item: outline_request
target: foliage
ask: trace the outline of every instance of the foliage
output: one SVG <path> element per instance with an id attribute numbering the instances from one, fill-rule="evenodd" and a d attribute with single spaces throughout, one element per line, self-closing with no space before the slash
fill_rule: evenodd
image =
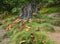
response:
<path id="1" fill-rule="evenodd" d="M 60 20 L 58 19 L 58 20 L 57 19 L 52 19 L 46 16 L 43 16 L 39 14 L 33 18 L 33 17 L 30 23 L 28 22 L 25 27 L 22 31 L 19 31 L 20 27 L 24 21 L 23 21 L 24 19 L 21 22 L 15 23 L 12 28 L 9 30 L 8 31 L 6 30 L 7 31 L 6 34 L 3 36 L 3 38 L 6 38 L 9 37 L 10 39 L 9 42 L 7 42 L 7 44 L 23 44 L 24 43 L 24 44 L 56 44 L 54 43 L 47 38 L 47 35 L 45 34 L 46 29 L 47 31 L 54 32 L 55 31 L 52 25 L 48 24 L 48 23 L 54 23 L 58 25 L 59 24 L 60 25 Z M 51 8 L 44 8 L 46 6 L 47 7 L 49 6 L 50 7 L 51 5 L 59 4 L 60 2 L 59 0 L 0 0 L 0 13 L 3 13 L 3 14 L 7 15 L 8 13 L 19 13 L 20 10 L 21 10 L 22 5 L 27 5 L 27 4 L 33 3 L 33 2 L 37 4 L 37 7 L 39 7 L 39 8 L 42 7 L 43 9 L 41 9 L 40 13 L 52 13 L 53 12 L 59 11 L 60 12 L 59 10 L 60 9 L 60 7 L 58 7 L 56 6 L 56 7 L 51 7 Z M 2 26 L 3 26 L 3 28 L 5 28 L 6 29 L 7 27 L 12 24 L 11 22 L 13 22 L 17 16 L 12 15 L 12 16 L 6 16 L 3 22 L 3 25 Z M 0 41 L 1 41 L 1 38 Z M 9 15 L 11 15 L 9 14 Z M 38 18 L 36 19 L 36 18 Z M 37 20 L 37 19 L 39 19 Z M 7 17 L 7 18 L 6 18 Z M 13 19 L 13 20 L 12 20 Z M 39 21 L 39 22 L 38 22 Z M 43 31 L 44 30 L 44 31 Z"/>
<path id="2" fill-rule="evenodd" d="M 33 2 L 33 0 L 1 0 L 0 3 L 0 9 L 1 7 L 0 12 L 4 12 L 3 13 L 6 11 L 11 12 L 15 12 L 13 13 L 18 12 L 19 12 L 22 5 L 27 4 Z M 38 0 L 36 0 L 36 1 L 37 1 Z"/>
<path id="3" fill-rule="evenodd" d="M 36 3 L 38 7 L 42 7 L 42 9 L 44 5 L 45 7 L 47 3 L 47 6 L 55 4 L 59 4 L 60 2 L 59 0 L 0 0 L 0 13 L 5 13 L 6 11 L 12 13 L 19 13 L 21 6 L 27 4 L 35 2 Z"/>
<path id="4" fill-rule="evenodd" d="M 55 6 L 55 7 L 43 8 L 40 10 L 40 13 L 43 14 L 48 14 L 58 12 L 60 12 L 60 7 L 59 6 Z"/>

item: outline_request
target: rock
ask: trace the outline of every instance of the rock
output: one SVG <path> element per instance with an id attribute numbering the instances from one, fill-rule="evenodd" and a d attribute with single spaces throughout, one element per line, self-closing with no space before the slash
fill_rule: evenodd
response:
<path id="1" fill-rule="evenodd" d="M 4 29 L 0 28 L 0 38 L 3 37 L 3 36 L 6 32 Z"/>
<path id="2" fill-rule="evenodd" d="M 51 14 L 50 14 L 47 16 L 54 19 L 55 18 L 60 18 L 60 13 L 53 13 Z"/>
<path id="3" fill-rule="evenodd" d="M 6 38 L 3 40 L 2 41 L 0 44 L 7 44 L 7 42 L 8 42 L 10 38 Z"/>

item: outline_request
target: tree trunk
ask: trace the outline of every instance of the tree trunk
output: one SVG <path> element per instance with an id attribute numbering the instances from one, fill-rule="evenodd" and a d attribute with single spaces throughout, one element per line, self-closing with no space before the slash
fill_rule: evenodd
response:
<path id="1" fill-rule="evenodd" d="M 32 18 L 32 14 L 35 13 L 37 13 L 37 7 L 35 3 L 30 3 L 32 4 L 24 5 L 21 7 L 21 11 L 19 17 L 21 19 L 28 19 Z"/>

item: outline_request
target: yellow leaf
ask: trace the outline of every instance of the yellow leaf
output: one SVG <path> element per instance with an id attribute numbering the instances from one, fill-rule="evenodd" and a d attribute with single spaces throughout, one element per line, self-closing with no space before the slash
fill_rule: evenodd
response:
<path id="1" fill-rule="evenodd" d="M 14 21 L 16 22 L 20 22 L 22 20 L 18 18 Z"/>
<path id="2" fill-rule="evenodd" d="M 27 42 L 24 40 L 19 42 L 21 43 L 20 44 Z"/>
<path id="3" fill-rule="evenodd" d="M 29 19 L 30 24 L 32 21 L 32 19 Z"/>
<path id="4" fill-rule="evenodd" d="M 27 25 L 26 30 L 27 31 L 31 30 L 31 27 L 28 27 Z"/>
<path id="5" fill-rule="evenodd" d="M 37 13 L 33 13 L 33 16 L 37 15 L 35 14 Z"/>

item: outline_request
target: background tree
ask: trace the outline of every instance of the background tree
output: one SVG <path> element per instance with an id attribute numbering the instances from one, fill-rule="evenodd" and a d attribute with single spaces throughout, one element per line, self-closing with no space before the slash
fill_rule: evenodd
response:
<path id="1" fill-rule="evenodd" d="M 27 16 L 29 16 L 28 19 L 29 17 L 32 17 L 32 14 L 34 12 L 36 13 L 38 11 L 38 8 L 43 8 L 43 7 L 51 7 L 51 6 L 59 5 L 60 2 L 60 0 L 0 0 L 0 13 L 8 13 L 9 11 L 10 13 L 20 13 L 20 16 L 24 16 L 26 18 Z M 26 14 L 26 15 L 22 15 L 22 14 Z M 30 13 L 29 11 L 31 11 Z M 28 11 L 27 11 L 28 8 Z M 30 14 L 30 15 L 27 14 Z M 34 5 L 34 6 L 33 6 Z M 24 9 L 23 8 L 24 8 Z M 23 10 L 22 9 L 23 9 Z M 26 9 L 26 10 L 25 9 Z M 30 10 L 29 10 L 30 9 Z M 20 10 L 21 10 L 21 11 Z M 25 11 L 24 10 L 25 10 Z M 24 12 L 23 11 L 24 11 Z M 32 11 L 33 11 L 33 12 Z M 26 13 L 25 13 L 26 12 Z M 31 15 L 31 16 L 30 15 Z M 21 17 L 20 18 L 21 18 Z M 22 18 L 23 18 L 23 17 Z"/>

